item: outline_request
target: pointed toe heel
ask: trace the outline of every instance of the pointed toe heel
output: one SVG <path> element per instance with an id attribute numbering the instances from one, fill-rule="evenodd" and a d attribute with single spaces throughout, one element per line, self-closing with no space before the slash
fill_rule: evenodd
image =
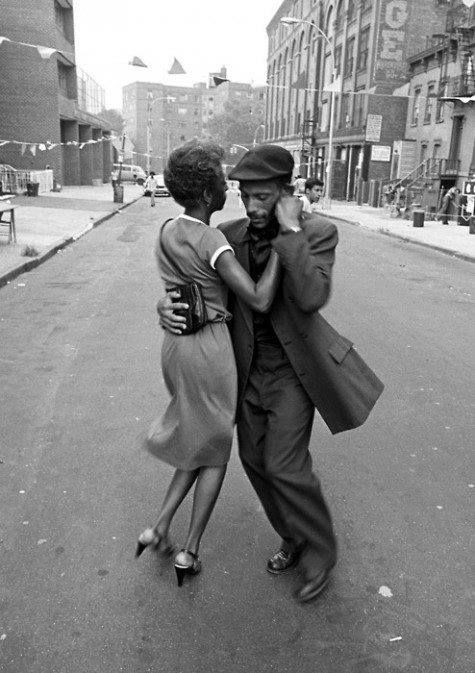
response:
<path id="1" fill-rule="evenodd" d="M 201 570 L 202 565 L 198 555 L 186 549 L 182 549 L 175 558 L 174 566 L 176 574 L 178 587 L 182 587 L 184 579 L 186 575 L 194 576 L 198 574 Z M 192 558 L 190 564 L 186 558 L 186 555 Z"/>
<path id="2" fill-rule="evenodd" d="M 174 552 L 174 547 L 166 535 L 164 536 L 160 534 L 153 528 L 148 528 L 143 531 L 138 538 L 135 556 L 137 558 L 141 555 L 146 548 L 150 547 L 152 551 L 156 551 L 159 555 L 164 557 L 169 556 Z"/>

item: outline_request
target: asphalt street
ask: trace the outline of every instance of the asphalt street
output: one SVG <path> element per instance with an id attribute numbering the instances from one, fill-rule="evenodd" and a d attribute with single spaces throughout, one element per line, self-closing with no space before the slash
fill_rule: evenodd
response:
<path id="1" fill-rule="evenodd" d="M 278 578 L 265 572 L 266 557 L 279 546 L 234 453 L 222 493 L 202 544 L 203 573 L 178 589 L 170 562 L 162 562 L 146 551 L 138 561 L 134 557 L 136 537 L 154 518 L 172 471 L 145 452 L 140 444 L 150 421 L 163 410 L 167 400 L 160 369 L 161 333 L 153 306 L 162 289 L 152 251 L 159 223 L 178 210 L 169 199 L 161 200 L 153 210 L 144 198 L 0 291 L 1 446 L 0 451 L 0 672 L 5 673 L 291 673 L 468 673 L 473 670 L 469 613 L 470 590 L 469 511 L 475 478 L 470 475 L 471 431 L 473 427 L 473 264 L 341 222 L 333 296 L 323 315 L 353 342 L 387 386 L 369 421 L 358 430 L 333 437 L 317 417 L 310 449 L 336 522 L 340 557 L 331 585 L 317 602 L 301 607 L 292 595 L 301 580 L 297 572 Z M 184 538 L 189 510 L 188 504 L 178 516 L 172 532 L 179 544 Z M 220 219 L 234 216 L 237 211 L 227 207 Z"/>

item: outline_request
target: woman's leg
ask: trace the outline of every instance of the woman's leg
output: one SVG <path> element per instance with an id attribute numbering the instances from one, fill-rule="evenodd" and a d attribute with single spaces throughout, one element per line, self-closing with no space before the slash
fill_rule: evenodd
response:
<path id="1" fill-rule="evenodd" d="M 185 548 L 190 551 L 196 554 L 198 551 L 200 541 L 215 505 L 218 496 L 220 492 L 224 477 L 227 469 L 227 465 L 216 467 L 203 467 L 199 469 L 199 473 L 197 478 L 194 492 L 192 513 L 188 535 L 186 541 Z"/>
<path id="2" fill-rule="evenodd" d="M 174 474 L 165 496 L 155 528 L 160 535 L 166 536 L 173 517 L 177 510 L 192 486 L 199 474 L 199 469 L 188 471 L 177 469 Z"/>

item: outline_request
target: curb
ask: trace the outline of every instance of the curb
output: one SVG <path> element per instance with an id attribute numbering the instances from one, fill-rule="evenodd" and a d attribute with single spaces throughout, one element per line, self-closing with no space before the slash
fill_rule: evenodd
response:
<path id="1" fill-rule="evenodd" d="M 367 226 L 358 221 L 348 220 L 342 217 L 329 214 L 326 214 L 326 217 L 352 225 L 361 227 L 368 230 L 408 243 L 412 243 L 421 247 L 428 248 L 459 259 L 469 262 L 475 262 L 475 257 L 457 251 L 407 237 L 401 234 L 396 233 L 383 228 L 384 224 L 375 229 Z"/>
<path id="2" fill-rule="evenodd" d="M 90 231 L 106 221 L 110 219 L 120 211 L 137 202 L 143 195 L 139 195 L 129 202 L 120 206 L 115 210 L 109 212 L 95 220 L 83 230 L 77 234 L 68 237 L 53 246 L 40 255 L 21 264 L 0 276 L 0 288 L 4 286 L 20 275 L 29 271 L 41 265 L 59 251 L 63 249 L 85 235 Z"/>

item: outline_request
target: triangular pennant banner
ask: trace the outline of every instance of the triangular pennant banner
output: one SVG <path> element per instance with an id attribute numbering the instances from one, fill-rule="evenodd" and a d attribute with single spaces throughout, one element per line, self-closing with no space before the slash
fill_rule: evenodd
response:
<path id="1" fill-rule="evenodd" d="M 51 48 L 42 46 L 36 46 L 37 50 L 42 59 L 48 59 L 50 58 L 52 54 L 56 52 L 56 49 Z"/>
<path id="2" fill-rule="evenodd" d="M 34 156 L 36 156 L 37 145 L 35 144 L 31 144 L 29 149 L 30 149 L 31 154 Z"/>
<path id="3" fill-rule="evenodd" d="M 10 39 L 2 36 L 0 36 L 0 45 L 5 41 L 10 41 Z"/>
<path id="4" fill-rule="evenodd" d="M 1 147 L 9 143 L 9 141 L 0 141 L 0 147 Z"/>
<path id="5" fill-rule="evenodd" d="M 26 145 L 25 143 L 21 143 L 21 153 L 23 156 L 26 150 Z"/>
<path id="6" fill-rule="evenodd" d="M 174 74 L 172 75 L 182 74 L 186 74 L 186 72 L 180 62 L 175 58 L 174 59 L 173 63 L 168 73 L 169 74 Z"/>
<path id="7" fill-rule="evenodd" d="M 225 82 L 229 82 L 230 80 L 226 78 L 224 78 L 217 76 L 213 76 L 213 80 L 215 85 L 215 87 L 217 87 Z"/>
<path id="8" fill-rule="evenodd" d="M 46 151 L 46 149 L 47 149 L 45 144 L 41 143 L 38 145 L 38 149 L 41 151 Z"/>
<path id="9" fill-rule="evenodd" d="M 139 57 L 135 56 L 129 61 L 129 65 L 137 67 L 142 67 L 146 68 L 148 67 Z"/>

